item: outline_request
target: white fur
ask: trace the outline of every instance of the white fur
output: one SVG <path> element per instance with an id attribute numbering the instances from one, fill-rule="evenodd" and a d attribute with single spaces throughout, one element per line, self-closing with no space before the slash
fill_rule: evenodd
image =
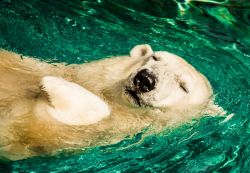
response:
<path id="1" fill-rule="evenodd" d="M 206 105 L 209 99 L 212 94 L 212 89 L 209 83 L 205 77 L 197 71 L 188 63 L 178 56 L 164 51 L 157 51 L 153 53 L 151 51 L 153 50 L 147 45 L 139 45 L 132 49 L 131 54 L 136 57 L 139 53 L 141 49 L 148 49 L 147 51 L 143 50 L 145 52 L 150 52 L 149 57 L 145 56 L 145 63 L 134 72 L 133 72 L 128 81 L 129 88 L 133 89 L 133 79 L 137 72 L 143 69 L 146 69 L 156 76 L 157 78 L 155 89 L 149 92 L 138 95 L 142 102 L 148 105 L 155 107 L 165 107 L 175 109 L 175 108 L 179 109 L 181 107 L 190 108 L 197 105 Z M 189 93 L 186 93 L 180 88 L 180 83 L 184 83 Z M 153 55 L 157 60 L 152 59 Z"/>
<path id="2" fill-rule="evenodd" d="M 89 63 L 65 65 L 61 64 L 52 65 L 35 59 L 26 57 L 22 58 L 18 54 L 2 50 L 0 56 L 0 156 L 14 160 L 45 154 L 50 154 L 62 149 L 101 145 L 117 142 L 127 136 L 132 136 L 138 132 L 150 126 L 155 130 L 159 130 L 179 124 L 206 114 L 211 115 L 218 115 L 224 112 L 222 108 L 213 103 L 213 92 L 208 80 L 183 59 L 173 54 L 162 51 L 153 52 L 150 46 L 146 44 L 135 46 L 130 52 L 130 56 L 121 56 L 109 58 Z M 142 69 L 148 70 L 155 78 L 155 88 L 148 92 L 139 92 L 138 87 L 133 82 L 136 75 Z M 185 84 L 184 89 L 180 84 Z"/>

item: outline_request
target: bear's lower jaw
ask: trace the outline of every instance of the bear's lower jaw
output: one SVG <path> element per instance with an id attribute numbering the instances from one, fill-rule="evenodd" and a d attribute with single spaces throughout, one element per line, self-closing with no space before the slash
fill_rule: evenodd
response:
<path id="1" fill-rule="evenodd" d="M 135 105 L 141 107 L 143 104 L 140 98 L 138 97 L 137 92 L 131 89 L 127 88 L 125 88 L 125 94 L 130 102 Z"/>

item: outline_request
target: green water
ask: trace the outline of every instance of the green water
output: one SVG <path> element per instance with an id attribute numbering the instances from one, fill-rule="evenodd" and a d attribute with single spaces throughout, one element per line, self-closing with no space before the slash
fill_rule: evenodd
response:
<path id="1" fill-rule="evenodd" d="M 141 132 L 132 138 L 125 139 L 117 144 L 101 147 L 97 146 L 75 154 L 66 152 L 50 157 L 39 157 L 13 162 L 0 162 L 0 172 L 140 172 L 250 172 L 250 53 L 250 0 L 237 1 L 233 0 L 188 0 L 80 0 L 1 0 L 0 11 L 0 47 L 26 55 L 37 57 L 52 62 L 81 63 L 91 61 L 113 55 L 127 54 L 134 45 L 144 43 L 151 44 L 154 50 L 167 50 L 183 57 L 200 71 L 207 76 L 213 86 L 217 104 L 221 105 L 230 114 L 234 114 L 233 118 L 223 117 L 204 117 L 193 121 L 171 130 L 166 129 L 159 134 L 148 136 Z"/>

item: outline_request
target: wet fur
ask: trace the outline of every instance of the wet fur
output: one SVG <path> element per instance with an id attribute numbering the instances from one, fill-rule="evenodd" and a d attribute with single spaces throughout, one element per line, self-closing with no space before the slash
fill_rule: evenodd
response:
<path id="1" fill-rule="evenodd" d="M 111 58 L 91 63 L 79 65 L 48 64 L 33 58 L 25 57 L 21 58 L 21 55 L 2 50 L 0 53 L 0 138 L 0 157 L 15 160 L 33 156 L 53 153 L 61 149 L 70 148 L 76 148 L 97 145 L 103 145 L 115 142 L 123 138 L 128 135 L 132 135 L 146 127 L 150 126 L 160 129 L 166 125 L 170 126 L 180 122 L 184 122 L 194 116 L 200 116 L 207 105 L 200 106 L 196 109 L 184 109 L 179 111 L 168 108 L 164 109 L 148 107 L 142 108 L 131 105 L 124 97 L 123 91 L 126 80 L 130 74 L 138 68 L 143 65 L 144 61 L 140 59 L 127 56 Z M 49 116 L 38 104 L 48 104 L 50 101 L 49 94 L 45 92 L 40 84 L 41 78 L 47 75 L 59 76 L 67 80 L 72 81 L 82 86 L 100 97 L 110 105 L 112 111 L 109 117 L 95 124 L 86 126 L 69 126 L 56 121 Z"/>

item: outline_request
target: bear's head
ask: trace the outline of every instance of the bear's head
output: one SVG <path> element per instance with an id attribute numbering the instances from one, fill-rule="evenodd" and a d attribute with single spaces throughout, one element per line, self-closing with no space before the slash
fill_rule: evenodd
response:
<path id="1" fill-rule="evenodd" d="M 141 106 L 161 107 L 168 108 L 173 108 L 183 107 L 185 108 L 195 106 L 200 106 L 208 103 L 212 95 L 212 90 L 209 81 L 200 73 L 192 66 L 183 59 L 175 55 L 165 51 L 158 51 L 154 52 L 149 45 L 138 45 L 133 48 L 130 53 L 131 58 L 141 59 L 142 65 L 133 71 L 125 83 L 124 92 L 126 97 L 132 105 Z"/>

